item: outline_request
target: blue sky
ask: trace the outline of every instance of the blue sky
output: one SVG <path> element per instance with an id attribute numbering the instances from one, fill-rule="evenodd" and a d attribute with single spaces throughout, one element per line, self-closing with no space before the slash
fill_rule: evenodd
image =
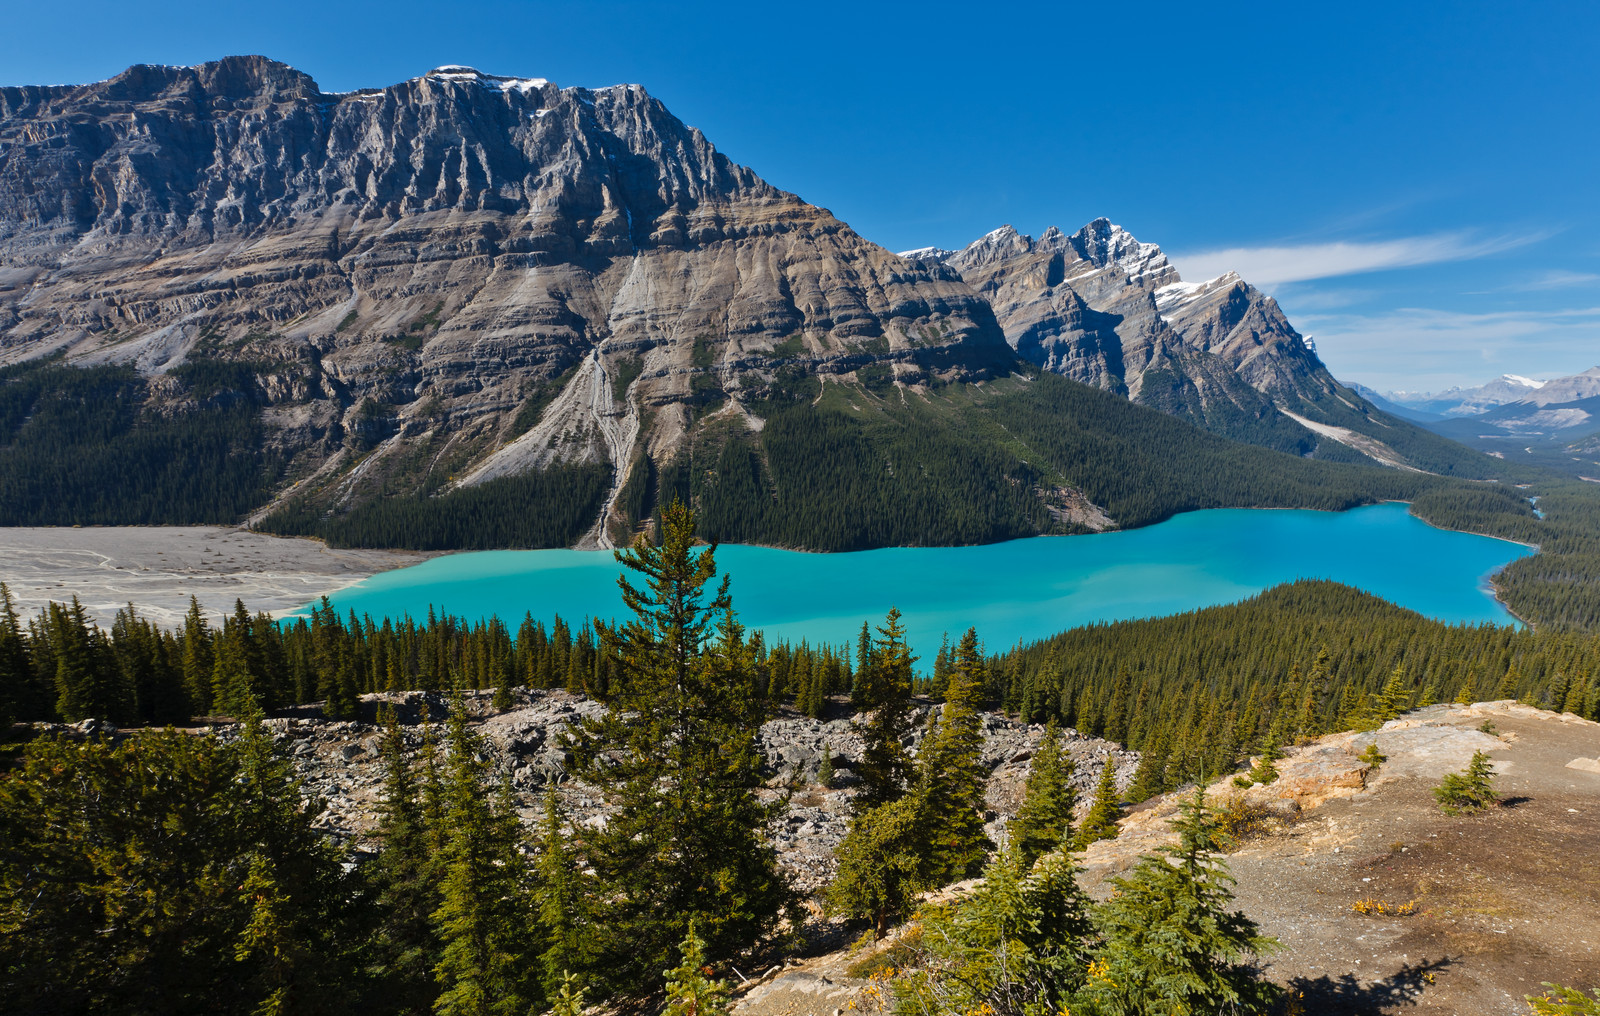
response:
<path id="1" fill-rule="evenodd" d="M 1070 230 L 1101 214 L 1165 248 L 1190 280 L 1233 268 L 1277 298 L 1339 376 L 1387 390 L 1478 383 L 1505 371 L 1547 377 L 1600 364 L 1600 3 L 1078 4 L 675 4 L 484 2 L 261 4 L 79 0 L 68 14 L 47 5 L 10 3 L 0 41 L 0 84 L 79 82 L 109 77 L 133 62 L 193 63 L 231 53 L 260 52 L 308 71 L 327 91 L 390 84 L 448 62 L 586 87 L 638 81 L 737 161 L 847 220 L 862 234 L 893 249 L 961 245 L 1006 221 L 1034 235 L 1053 223 Z"/>

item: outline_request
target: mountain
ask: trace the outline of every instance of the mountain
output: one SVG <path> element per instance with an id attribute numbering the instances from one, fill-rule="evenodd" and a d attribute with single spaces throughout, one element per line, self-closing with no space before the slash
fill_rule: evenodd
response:
<path id="1" fill-rule="evenodd" d="M 1377 464 L 1481 479 L 1495 464 L 1375 408 L 1334 380 L 1274 302 L 1235 276 L 1186 284 L 1159 249 L 1100 219 L 1069 236 L 1053 229 L 1036 241 L 1004 227 L 960 251 L 887 252 L 829 214 L 733 163 L 637 85 L 577 89 L 450 65 L 388 88 L 326 94 L 305 74 L 263 57 L 233 57 L 193 67 L 138 66 L 96 85 L 0 88 L 0 524 L 233 522 L 342 542 L 429 548 L 621 543 L 674 496 L 697 503 L 706 536 L 830 550 L 898 544 L 964 543 L 1146 523 L 1187 508 L 1232 504 L 1341 506 L 1415 491 L 1416 485 L 1359 469 Z M 1264 448 L 1242 449 L 1179 421 Z"/>
<path id="2" fill-rule="evenodd" d="M 926 248 L 902 253 L 910 260 L 947 265 L 990 302 L 1009 345 L 1021 356 L 1049 372 L 1124 395 L 1139 404 L 1181 416 L 1224 436 L 1298 454 L 1350 459 L 1352 454 L 1388 465 L 1450 472 L 1466 463 L 1411 423 L 1385 413 L 1334 378 L 1317 357 L 1313 343 L 1296 331 L 1275 301 L 1231 272 L 1205 282 L 1185 282 L 1157 244 L 1143 242 L 1103 217 L 1070 234 L 1051 226 L 1037 240 L 1004 225 L 958 251 Z"/>
<path id="3" fill-rule="evenodd" d="M 1600 366 L 1575 375 L 1542 380 L 1508 374 L 1477 388 L 1455 388 L 1436 394 L 1395 393 L 1390 396 L 1409 399 L 1404 411 L 1422 415 L 1409 406 L 1432 406 L 1437 412 L 1421 419 L 1423 425 L 1443 436 L 1503 460 L 1527 462 L 1586 478 L 1597 474 L 1595 435 L 1600 433 Z"/>
<path id="4" fill-rule="evenodd" d="M 601 462 L 626 465 L 640 452 L 671 455 L 699 417 L 722 407 L 741 421 L 740 398 L 781 394 L 794 377 L 843 378 L 870 366 L 904 379 L 981 377 L 1012 362 L 988 306 L 946 268 L 910 264 L 861 238 L 842 222 L 734 164 L 637 85 L 588 90 L 446 66 L 389 88 L 327 95 L 307 75 L 263 57 L 235 57 L 194 67 L 141 66 L 87 87 L 0 88 L 0 348 L 12 362 L 60 350 L 76 365 L 127 364 L 154 378 L 200 360 L 252 365 L 265 424 L 298 491 L 329 507 L 456 478 L 468 485 L 532 468 Z M 181 386 L 157 386 L 153 401 L 184 401 Z"/>
<path id="5" fill-rule="evenodd" d="M 1520 402 L 1569 401 L 1574 397 L 1584 397 L 1573 390 L 1582 386 L 1584 375 L 1552 382 L 1507 373 L 1483 385 L 1471 388 L 1454 387 L 1437 393 L 1391 392 L 1386 397 L 1391 401 L 1412 410 L 1446 418 L 1473 416 L 1484 413 L 1503 405 Z M 1600 380 L 1597 380 L 1589 395 L 1600 394 Z M 1553 383 L 1557 385 L 1546 394 L 1545 387 Z M 1586 373 L 1595 374 L 1600 368 Z"/>

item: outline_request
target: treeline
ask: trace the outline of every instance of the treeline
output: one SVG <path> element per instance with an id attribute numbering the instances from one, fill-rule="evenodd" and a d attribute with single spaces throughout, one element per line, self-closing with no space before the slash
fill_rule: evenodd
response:
<path id="1" fill-rule="evenodd" d="M 47 360 L 0 368 L 0 525 L 94 525 L 231 523 L 266 499 L 284 464 L 266 450 L 253 371 L 248 365 L 198 361 L 177 367 L 167 375 L 176 381 L 183 395 L 159 411 L 150 404 L 149 384 L 128 366 L 72 368 Z"/>
<path id="2" fill-rule="evenodd" d="M 1417 515 L 1438 525 L 1538 544 L 1542 554 L 1513 564 L 1498 580 L 1505 600 L 1518 617 L 1545 628 L 1600 631 L 1600 487 L 1533 466 L 1496 462 L 1407 424 L 1383 431 L 1383 439 L 1431 473 L 1384 469 L 1324 440 L 1312 458 L 1230 440 L 1109 393 L 1044 372 L 1028 380 L 939 385 L 913 397 L 889 386 L 810 385 L 808 397 L 751 403 L 766 419 L 758 434 L 716 415 L 699 420 L 689 443 L 667 462 L 634 462 L 618 503 L 636 527 L 658 519 L 661 508 L 679 496 L 697 508 L 702 538 L 826 551 L 982 543 L 1078 528 L 1051 516 L 1047 503 L 1056 485 L 1081 491 L 1124 528 L 1153 524 L 1180 512 L 1215 507 L 1293 507 L 1335 510 L 1386 499 L 1410 500 Z M 125 367 L 73 368 L 47 361 L 0 369 L 0 525 L 233 523 L 269 499 L 285 466 L 267 450 L 253 365 L 201 358 L 170 371 L 179 391 L 153 399 L 150 384 Z M 595 523 L 614 478 L 613 465 L 561 466 L 454 491 L 384 496 L 340 510 L 297 497 L 262 522 L 265 531 L 322 538 L 335 545 L 439 550 L 569 546 Z M 1300 450 L 1276 429 L 1259 435 L 1242 419 L 1237 437 Z M 1371 430 L 1378 425 L 1353 412 L 1345 423 Z M 1535 518 L 1526 497 L 1539 496 L 1545 519 Z"/>
<path id="3" fill-rule="evenodd" d="M 77 721 L 91 716 L 125 726 L 185 723 L 198 716 L 239 715 L 248 708 L 275 709 L 322 701 L 331 717 L 355 716 L 359 696 L 375 692 L 495 688 L 508 697 L 514 687 L 563 688 L 603 701 L 615 695 L 624 661 L 600 637 L 600 625 L 589 619 L 570 624 L 557 616 L 549 625 L 526 615 L 514 632 L 497 618 L 473 622 L 431 613 L 425 620 L 340 616 L 325 599 L 307 617 L 281 623 L 264 614 L 251 615 L 241 603 L 215 625 L 193 600 L 182 629 L 165 631 L 126 607 L 107 631 L 92 623 L 79 603 L 53 604 L 26 621 L 18 617 L 6 586 L 0 582 L 0 721 Z M 790 705 L 809 715 L 822 716 L 830 696 L 849 691 L 853 680 L 852 653 L 844 648 L 765 640 L 758 632 L 750 638 L 756 693 L 764 703 Z"/>
<path id="4" fill-rule="evenodd" d="M 366 501 L 342 513 L 320 507 L 305 498 L 295 499 L 263 520 L 258 529 L 280 535 L 314 536 L 339 547 L 377 547 L 419 550 L 474 550 L 570 546 L 594 525 L 611 485 L 613 470 L 605 464 L 566 465 L 494 480 L 439 495 L 425 493 Z"/>
<path id="5" fill-rule="evenodd" d="M 697 506 L 701 536 L 726 542 L 760 543 L 832 552 L 888 546 L 935 546 L 986 543 L 1052 531 L 1052 520 L 1036 493 L 1045 475 L 958 414 L 887 405 L 865 415 L 802 404 L 774 411 L 757 438 L 741 435 L 696 442 L 693 455 L 682 455 L 660 470 L 658 505 L 679 497 Z"/>
<path id="6" fill-rule="evenodd" d="M 1600 720 L 1600 639 L 1569 632 L 1549 633 L 1488 625 L 1444 625 L 1346 586 L 1322 581 L 1299 581 L 1238 604 L 1162 618 L 1085 626 L 998 656 L 990 671 L 989 699 L 1033 722 L 1054 721 L 1144 752 L 1136 799 L 1198 779 L 1224 774 L 1263 749 L 1338 730 L 1373 726 L 1405 708 L 1437 702 L 1515 698 L 1533 705 Z"/>

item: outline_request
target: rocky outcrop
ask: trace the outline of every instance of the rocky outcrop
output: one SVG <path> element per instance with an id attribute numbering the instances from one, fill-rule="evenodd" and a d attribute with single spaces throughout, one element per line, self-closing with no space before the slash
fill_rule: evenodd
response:
<path id="1" fill-rule="evenodd" d="M 13 360 L 64 349 L 75 362 L 129 361 L 151 375 L 200 357 L 252 364 L 269 421 L 310 489 L 335 505 L 382 486 L 404 486 L 419 445 L 469 482 L 556 462 L 609 461 L 624 471 L 636 452 L 670 458 L 705 404 L 758 394 L 785 363 L 825 376 L 880 362 L 896 370 L 964 377 L 1011 361 L 991 312 L 949 268 L 908 262 L 864 240 L 841 221 L 733 163 L 636 84 L 589 90 L 447 66 L 387 88 L 329 95 L 305 74 L 263 57 L 233 57 L 194 67 L 137 66 L 110 80 L 85 86 L 0 88 L 0 356 Z"/>
<path id="2" fill-rule="evenodd" d="M 379 708 L 394 708 L 409 752 L 419 752 L 427 735 L 421 721 L 430 717 L 437 738 L 451 703 L 438 693 L 411 692 L 363 697 L 359 720 L 329 721 L 316 706 L 293 708 L 265 721 L 276 746 L 293 764 L 307 791 L 326 802 L 318 825 L 334 840 L 360 850 L 372 850 L 382 799 Z M 834 849 L 848 830 L 861 744 L 848 719 L 821 720 L 790 714 L 769 721 L 759 730 L 758 745 L 767 765 L 769 800 L 789 793 L 789 807 L 768 831 L 784 864 L 803 892 L 820 891 L 835 871 Z M 604 823 L 608 810 L 599 791 L 568 777 L 569 760 L 560 736 L 576 722 L 602 714 L 602 704 L 562 691 L 520 691 L 513 709 L 496 713 L 490 692 L 468 693 L 464 700 L 471 728 L 480 736 L 495 777 L 509 777 L 523 822 L 531 826 L 541 818 L 543 793 L 554 782 L 571 821 L 580 826 Z M 998 714 L 984 714 L 982 764 L 989 774 L 990 834 L 999 836 L 1021 802 L 1032 755 L 1045 731 L 1042 726 L 1023 724 Z M 1108 755 L 1115 758 L 1120 785 L 1129 783 L 1139 755 L 1069 729 L 1062 732 L 1063 747 L 1076 765 L 1074 780 L 1085 808 Z M 917 707 L 908 746 L 914 755 L 924 737 L 927 714 L 937 706 L 925 704 Z M 115 729 L 92 719 L 65 731 L 76 736 L 117 736 Z M 836 775 L 830 788 L 815 783 L 824 749 L 831 755 Z M 221 728 L 221 737 L 236 737 L 236 728 Z"/>

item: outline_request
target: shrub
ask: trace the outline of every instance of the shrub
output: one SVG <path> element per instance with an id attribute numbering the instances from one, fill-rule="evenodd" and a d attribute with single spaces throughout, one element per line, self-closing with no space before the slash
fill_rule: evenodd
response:
<path id="1" fill-rule="evenodd" d="M 1545 991 L 1539 996 L 1525 996 L 1536 1016 L 1600 1016 L 1600 989 L 1595 989 L 1593 998 L 1588 997 L 1580 990 L 1544 982 Z"/>

